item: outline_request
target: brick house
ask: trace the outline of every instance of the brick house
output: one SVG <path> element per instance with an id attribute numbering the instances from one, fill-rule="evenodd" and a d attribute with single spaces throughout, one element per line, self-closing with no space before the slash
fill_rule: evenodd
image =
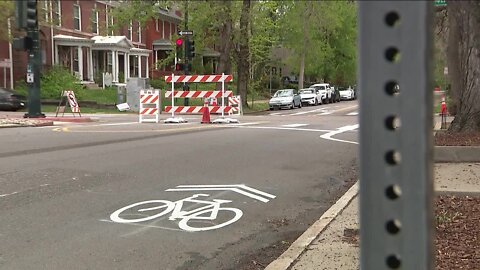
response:
<path id="1" fill-rule="evenodd" d="M 85 84 L 96 83 L 101 84 L 102 73 L 107 72 L 112 74 L 113 84 L 127 83 L 128 78 L 134 77 L 147 78 L 152 76 L 157 77 L 172 72 L 170 68 L 157 69 L 155 64 L 157 60 L 165 59 L 167 51 L 172 50 L 171 35 L 177 31 L 182 18 L 179 12 L 160 10 L 158 18 L 148 21 L 145 27 L 134 21 L 118 30 L 109 30 L 109 26 L 115 24 L 115 18 L 109 14 L 109 10 L 121 4 L 121 1 L 81 0 L 38 0 L 39 21 L 48 21 L 52 23 L 40 23 L 40 39 L 43 69 L 56 65 L 61 65 L 67 68 Z M 10 50 L 11 46 L 7 40 L 0 40 L 0 78 L 10 81 L 10 73 L 3 75 L 1 68 L 3 62 L 8 63 L 8 59 L 13 59 L 13 80 L 17 81 L 25 78 L 27 62 L 27 53 L 23 51 Z M 1 87 L 4 82 L 0 81 Z M 11 51 L 11 56 L 7 53 Z"/>

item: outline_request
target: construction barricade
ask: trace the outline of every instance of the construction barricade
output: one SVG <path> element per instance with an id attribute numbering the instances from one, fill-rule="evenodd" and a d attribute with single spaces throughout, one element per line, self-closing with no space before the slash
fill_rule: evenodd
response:
<path id="1" fill-rule="evenodd" d="M 239 95 L 237 96 L 229 97 L 228 100 L 228 106 L 230 106 L 232 108 L 230 113 L 228 114 L 231 115 L 243 115 L 243 112 L 241 100 L 241 96 Z"/>
<path id="2" fill-rule="evenodd" d="M 75 94 L 73 90 L 64 90 L 66 91 L 62 91 L 59 104 L 56 109 L 56 117 L 61 113 L 63 117 L 65 112 L 65 108 L 68 104 L 74 117 L 76 113 L 81 117 L 80 107 L 77 100 L 76 99 Z"/>
<path id="3" fill-rule="evenodd" d="M 174 123 L 183 122 L 183 119 L 179 118 L 175 118 L 175 114 L 203 114 L 204 110 L 209 110 L 209 113 L 216 114 L 221 114 L 223 119 L 225 114 L 230 114 L 232 110 L 232 106 L 225 106 L 225 99 L 229 97 L 233 97 L 233 91 L 225 91 L 225 82 L 233 82 L 233 76 L 224 74 L 220 75 L 175 75 L 173 74 L 169 76 L 165 76 L 165 80 L 167 83 L 171 83 L 171 91 L 165 91 L 165 98 L 171 98 L 172 101 L 171 106 L 165 106 L 165 112 L 173 114 L 171 117 L 164 122 L 169 122 Z M 174 86 L 175 83 L 222 83 L 222 91 L 175 91 Z M 221 106 L 212 106 L 208 103 L 203 106 L 174 106 L 174 98 L 186 98 L 195 99 L 195 98 L 207 100 L 221 98 L 222 103 Z"/>
<path id="4" fill-rule="evenodd" d="M 139 123 L 148 122 L 152 122 L 159 123 L 160 103 L 160 92 L 157 90 L 141 90 L 140 93 Z"/>

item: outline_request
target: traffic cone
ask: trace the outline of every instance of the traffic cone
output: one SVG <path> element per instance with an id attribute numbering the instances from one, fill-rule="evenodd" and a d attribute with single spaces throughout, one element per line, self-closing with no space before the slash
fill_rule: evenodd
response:
<path id="1" fill-rule="evenodd" d="M 209 124 L 211 123 L 209 107 L 208 106 L 204 106 L 203 111 L 202 119 L 201 123 L 204 124 Z"/>

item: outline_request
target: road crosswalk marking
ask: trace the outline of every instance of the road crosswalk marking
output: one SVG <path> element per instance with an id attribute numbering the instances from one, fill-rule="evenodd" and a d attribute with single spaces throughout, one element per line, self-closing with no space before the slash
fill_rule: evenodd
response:
<path id="1" fill-rule="evenodd" d="M 354 112 L 346 114 L 349 116 L 353 116 L 358 115 L 358 112 Z"/>

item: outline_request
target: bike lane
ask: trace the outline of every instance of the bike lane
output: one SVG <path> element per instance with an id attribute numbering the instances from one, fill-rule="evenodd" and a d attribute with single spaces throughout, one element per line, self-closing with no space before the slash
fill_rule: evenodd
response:
<path id="1" fill-rule="evenodd" d="M 10 171 L 21 168 L 19 160 L 30 165 L 17 177 L 41 180 L 36 187 L 0 198 L 2 219 L 0 223 L 0 236 L 6 245 L 0 249 L 2 256 L 0 266 L 16 269 L 25 269 L 37 264 L 52 269 L 238 269 L 236 264 L 244 255 L 276 243 L 287 246 L 291 239 L 324 211 L 346 182 L 347 173 L 342 176 L 342 166 L 339 161 L 354 155 L 355 147 L 347 146 L 337 149 L 329 148 L 331 142 L 320 140 L 317 133 L 293 131 L 234 129 L 219 129 L 206 132 L 184 134 L 84 148 L 52 153 L 40 153 L 29 156 L 12 157 Z M 197 202 L 185 201 L 170 221 L 172 209 L 166 214 L 142 222 L 118 223 L 111 216 L 120 209 L 139 202 L 156 200 L 174 202 L 192 197 L 196 194 L 209 194 L 200 197 L 203 201 L 216 202 L 211 208 L 193 211 L 199 207 Z M 152 204 L 121 215 L 125 218 L 143 218 L 156 211 L 163 211 L 158 205 Z M 227 224 L 214 229 L 203 231 L 184 229 L 210 227 Z M 37 160 L 47 160 L 47 164 L 38 164 Z"/>

